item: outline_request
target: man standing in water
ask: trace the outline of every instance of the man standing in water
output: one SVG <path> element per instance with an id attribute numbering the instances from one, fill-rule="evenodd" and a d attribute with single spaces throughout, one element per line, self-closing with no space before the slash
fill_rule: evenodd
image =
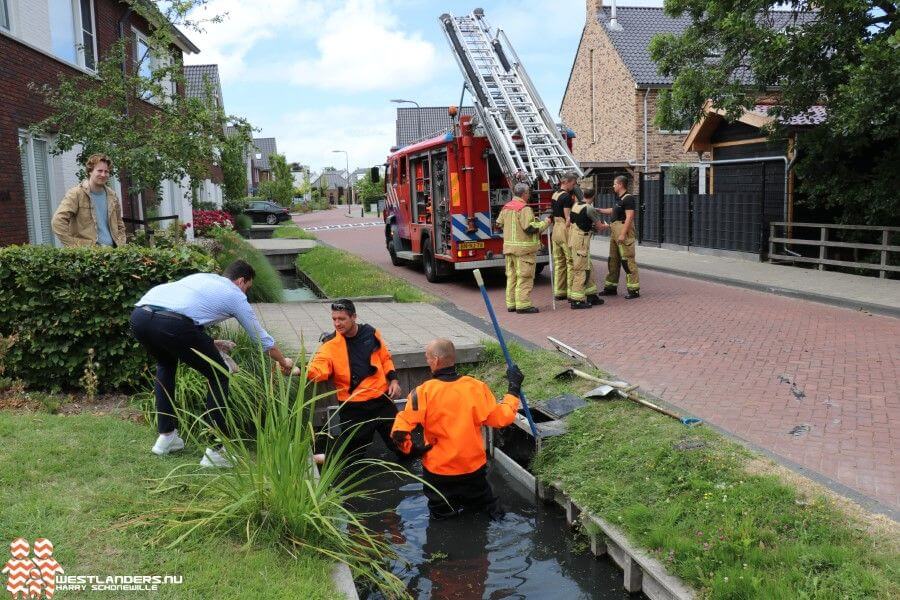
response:
<path id="1" fill-rule="evenodd" d="M 437 519 L 452 517 L 464 512 L 485 512 L 498 519 L 503 513 L 487 479 L 486 453 L 480 428 L 484 425 L 499 428 L 512 424 L 518 409 L 524 375 L 515 365 L 507 370 L 508 392 L 499 404 L 487 384 L 471 377 L 459 375 L 456 369 L 456 354 L 454 344 L 446 339 L 435 339 L 425 349 L 426 360 L 433 376 L 410 393 L 406 406 L 396 417 L 392 431 L 393 441 L 404 454 L 422 457 L 424 480 L 435 489 L 425 487 L 430 515 Z M 425 444 L 413 443 L 412 432 L 421 429 Z"/>

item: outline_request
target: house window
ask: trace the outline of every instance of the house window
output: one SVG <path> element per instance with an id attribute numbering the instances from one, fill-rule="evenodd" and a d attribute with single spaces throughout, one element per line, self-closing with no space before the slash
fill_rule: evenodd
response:
<path id="1" fill-rule="evenodd" d="M 49 0 L 50 27 L 52 51 L 58 57 L 70 63 L 92 70 L 96 69 L 96 48 L 93 6 L 93 0 Z M 1 4 L 8 0 L 0 0 Z"/>
<path id="2" fill-rule="evenodd" d="M 22 173 L 25 193 L 25 203 L 29 242 L 33 244 L 54 244 L 54 239 L 51 228 L 51 221 L 53 214 L 51 200 L 51 188 L 48 145 L 48 141 L 22 133 L 19 136 L 19 143 Z"/>
<path id="3" fill-rule="evenodd" d="M 137 30 L 133 30 L 135 38 L 133 59 L 138 73 L 141 77 L 149 81 L 153 79 L 155 73 L 160 69 L 166 68 L 171 63 L 158 53 L 154 51 L 146 37 Z M 175 90 L 173 83 L 168 75 L 155 83 L 162 87 L 165 98 L 169 99 Z M 159 101 L 151 90 L 145 90 L 141 95 L 141 99 L 158 104 Z"/>
<path id="4" fill-rule="evenodd" d="M 0 0 L 0 28 L 4 29 L 8 31 L 11 29 L 9 9 L 7 5 L 9 0 Z"/>

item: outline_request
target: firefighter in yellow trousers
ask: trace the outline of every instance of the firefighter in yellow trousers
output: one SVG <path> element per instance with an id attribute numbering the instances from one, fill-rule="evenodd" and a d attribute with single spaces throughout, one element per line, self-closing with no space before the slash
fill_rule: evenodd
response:
<path id="1" fill-rule="evenodd" d="M 530 196 L 530 187 L 524 183 L 517 183 L 514 187 L 514 198 L 504 206 L 498 217 L 497 224 L 503 231 L 503 250 L 506 262 L 506 304 L 508 312 L 515 312 L 523 314 L 538 313 L 539 309 L 532 304 L 531 297 L 535 274 L 536 256 L 540 246 L 540 233 L 549 225 L 550 217 L 543 221 L 536 218 L 531 208 L 526 204 Z"/>
<path id="2" fill-rule="evenodd" d="M 616 295 L 619 278 L 620 265 L 626 274 L 626 292 L 625 299 L 634 299 L 640 297 L 640 288 L 637 264 L 635 258 L 635 246 L 634 221 L 636 206 L 634 196 L 627 193 L 628 180 L 625 176 L 620 175 L 614 178 L 613 190 L 617 198 L 614 208 L 597 209 L 604 214 L 611 215 L 608 272 L 601 295 Z"/>
<path id="3" fill-rule="evenodd" d="M 564 300 L 568 298 L 569 289 L 572 283 L 572 275 L 568 268 L 571 259 L 568 241 L 568 233 L 570 226 L 570 211 L 574 202 L 573 190 L 576 184 L 577 178 L 574 174 L 568 174 L 562 177 L 559 190 L 553 194 L 551 205 L 552 226 L 551 243 L 551 254 L 553 262 L 553 293 L 556 300 Z"/>
<path id="4" fill-rule="evenodd" d="M 584 202 L 576 202 L 570 212 L 570 222 L 568 241 L 570 249 L 570 257 L 569 269 L 572 278 L 569 290 L 570 309 L 586 309 L 596 305 L 601 305 L 605 302 L 599 297 L 590 255 L 590 243 L 594 229 L 604 229 L 608 227 L 602 220 L 602 213 L 593 206 L 594 190 L 590 189 L 584 191 Z"/>

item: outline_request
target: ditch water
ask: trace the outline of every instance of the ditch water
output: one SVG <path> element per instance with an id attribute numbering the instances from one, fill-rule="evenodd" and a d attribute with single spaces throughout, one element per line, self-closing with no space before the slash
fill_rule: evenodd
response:
<path id="1" fill-rule="evenodd" d="M 399 556 L 391 566 L 393 573 L 406 583 L 411 596 L 417 600 L 528 599 L 552 600 L 644 598 L 642 594 L 630 595 L 623 588 L 621 571 L 605 557 L 599 559 L 592 556 L 584 540 L 579 542 L 569 530 L 560 507 L 536 503 L 533 493 L 507 475 L 499 465 L 493 464 L 489 479 L 506 512 L 502 520 L 492 521 L 485 515 L 465 515 L 446 521 L 430 521 L 421 483 L 390 477 L 380 479 L 375 483 L 383 493 L 366 505 L 356 505 L 362 511 L 386 511 L 365 520 L 369 528 L 385 536 Z M 366 600 L 383 600 L 379 592 L 360 589 L 360 597 Z M 412 471 L 421 476 L 421 467 L 418 461 Z M 380 458 L 388 458 L 385 450 Z"/>
<path id="2" fill-rule="evenodd" d="M 314 291 L 308 287 L 297 277 L 295 273 L 282 272 L 280 275 L 284 291 L 284 298 L 285 302 L 293 302 L 311 300 L 315 300 L 319 298 Z"/>

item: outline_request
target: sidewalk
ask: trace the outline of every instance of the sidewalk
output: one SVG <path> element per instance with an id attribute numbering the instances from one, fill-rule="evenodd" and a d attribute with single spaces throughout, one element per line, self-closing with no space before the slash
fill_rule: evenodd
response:
<path id="1" fill-rule="evenodd" d="M 637 247 L 637 262 L 639 268 L 658 271 L 825 303 L 853 309 L 861 309 L 900 318 L 900 281 L 766 263 L 734 258 L 711 256 L 692 252 L 671 250 L 642 245 Z M 593 258 L 606 261 L 608 257 L 609 237 L 597 235 L 592 239 L 591 252 Z M 598 274 L 598 284 L 605 274 L 605 270 Z"/>

